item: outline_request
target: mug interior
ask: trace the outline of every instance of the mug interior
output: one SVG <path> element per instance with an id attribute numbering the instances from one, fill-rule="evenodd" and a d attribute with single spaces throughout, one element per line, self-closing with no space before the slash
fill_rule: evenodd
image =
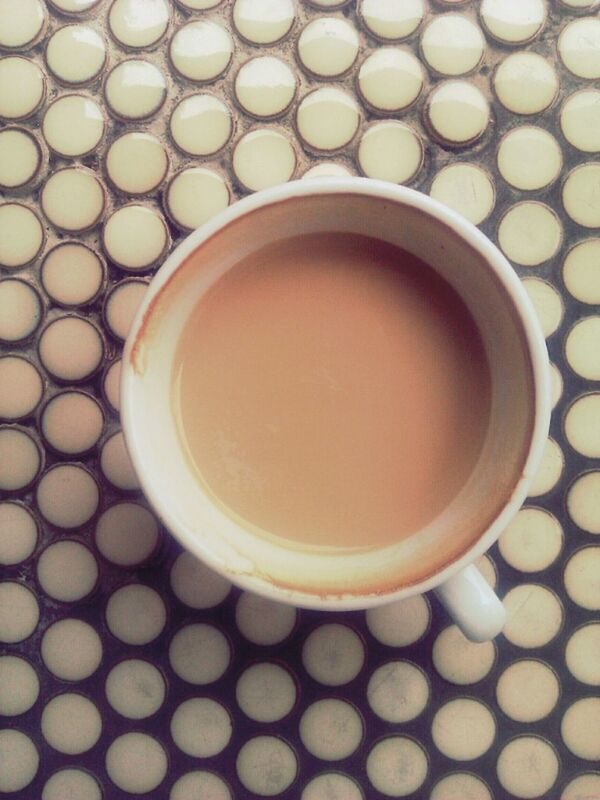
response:
<path id="1" fill-rule="evenodd" d="M 145 491 L 166 525 L 185 545 L 211 565 L 248 588 L 272 595 L 275 587 L 283 598 L 305 605 L 321 605 L 328 599 L 390 595 L 427 580 L 462 558 L 478 542 L 509 503 L 522 488 L 522 480 L 531 445 L 535 418 L 536 381 L 525 328 L 513 290 L 502 271 L 511 267 L 490 264 L 490 255 L 458 232 L 466 224 L 446 212 L 437 217 L 427 209 L 407 202 L 361 193 L 321 191 L 268 203 L 235 217 L 199 244 L 177 267 L 150 300 L 128 343 L 124 394 L 127 440 Z M 269 540 L 242 526 L 204 494 L 185 458 L 172 410 L 172 365 L 178 341 L 189 315 L 202 296 L 218 278 L 248 254 L 275 240 L 316 232 L 350 232 L 375 237 L 403 248 L 428 263 L 457 291 L 469 309 L 481 333 L 491 371 L 492 391 L 490 421 L 480 458 L 472 475 L 447 508 L 423 529 L 392 546 L 364 551 L 311 552 Z M 487 247 L 503 262 L 503 257 L 486 241 Z"/>

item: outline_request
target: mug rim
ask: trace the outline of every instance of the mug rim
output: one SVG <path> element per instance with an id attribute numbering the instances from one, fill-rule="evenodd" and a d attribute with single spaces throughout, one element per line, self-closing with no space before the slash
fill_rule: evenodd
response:
<path id="1" fill-rule="evenodd" d="M 542 457 L 548 434 L 551 410 L 548 355 L 542 330 L 530 300 L 516 272 L 497 246 L 475 226 L 456 212 L 425 194 L 407 187 L 369 178 L 347 177 L 324 177 L 289 182 L 254 193 L 236 202 L 187 236 L 171 253 L 156 273 L 135 316 L 122 354 L 121 395 L 121 420 L 128 450 L 145 495 L 169 531 L 189 550 L 216 571 L 242 588 L 278 601 L 319 609 L 348 610 L 363 609 L 422 593 L 435 588 L 462 570 L 490 548 L 522 505 Z M 337 194 L 354 194 L 382 199 L 413 208 L 449 227 L 468 245 L 480 255 L 507 293 L 522 330 L 531 367 L 533 418 L 522 471 L 509 497 L 491 522 L 467 549 L 440 569 L 423 579 L 389 591 L 328 595 L 294 589 L 263 581 L 257 585 L 255 576 L 236 573 L 214 557 L 193 538 L 181 533 L 164 500 L 155 490 L 144 467 L 143 443 L 136 434 L 133 389 L 136 380 L 135 351 L 139 340 L 143 339 L 147 315 L 151 314 L 155 299 L 190 255 L 205 242 L 234 221 L 261 208 L 294 198 Z"/>

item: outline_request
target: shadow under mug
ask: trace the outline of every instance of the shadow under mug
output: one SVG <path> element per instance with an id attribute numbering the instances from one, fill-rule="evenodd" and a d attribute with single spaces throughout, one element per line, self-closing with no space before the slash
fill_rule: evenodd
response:
<path id="1" fill-rule="evenodd" d="M 250 196 L 238 202 L 186 238 L 168 258 L 151 283 L 128 338 L 124 352 L 122 375 L 122 419 L 127 445 L 144 492 L 164 524 L 187 549 L 242 588 L 279 601 L 312 608 L 343 610 L 372 607 L 433 589 L 467 637 L 479 642 L 499 634 L 505 619 L 503 605 L 472 563 L 495 541 L 521 506 L 541 458 L 548 431 L 550 412 L 548 358 L 543 336 L 532 306 L 518 276 L 499 250 L 473 225 L 429 197 L 407 188 L 364 178 L 324 178 L 288 183 Z M 186 321 L 201 297 L 219 277 L 246 256 L 273 241 L 302 234 L 334 231 L 361 234 L 387 241 L 418 256 L 439 273 L 461 296 L 479 328 L 491 370 L 492 388 L 490 422 L 479 460 L 471 477 L 445 509 L 419 532 L 388 547 L 363 551 L 312 552 L 266 538 L 232 517 L 207 494 L 194 476 L 182 448 L 172 409 L 172 368 L 176 347 Z"/>

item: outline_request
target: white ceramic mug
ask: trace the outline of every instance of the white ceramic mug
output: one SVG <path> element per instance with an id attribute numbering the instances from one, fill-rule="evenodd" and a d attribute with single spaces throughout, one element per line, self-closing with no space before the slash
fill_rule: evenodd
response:
<path id="1" fill-rule="evenodd" d="M 313 608 L 347 610 L 378 605 L 433 589 L 464 633 L 477 642 L 499 634 L 505 619 L 503 606 L 472 562 L 493 544 L 522 504 L 541 458 L 548 431 L 550 410 L 547 350 L 535 313 L 517 275 L 498 249 L 473 225 L 427 196 L 407 188 L 369 179 L 323 178 L 285 184 L 245 198 L 191 234 L 172 253 L 153 280 L 135 320 L 124 351 L 122 374 L 122 417 L 127 446 L 144 491 L 163 523 L 190 551 L 240 587 L 280 601 Z M 391 546 L 364 552 L 310 552 L 265 539 L 232 518 L 205 493 L 192 473 L 182 449 L 171 407 L 172 367 L 175 349 L 185 322 L 204 292 L 225 272 L 250 253 L 275 240 L 318 231 L 354 232 L 385 240 L 410 251 L 432 266 L 455 288 L 471 312 L 482 335 L 492 375 L 491 421 L 478 464 L 465 486 L 440 515 L 419 532 Z"/>

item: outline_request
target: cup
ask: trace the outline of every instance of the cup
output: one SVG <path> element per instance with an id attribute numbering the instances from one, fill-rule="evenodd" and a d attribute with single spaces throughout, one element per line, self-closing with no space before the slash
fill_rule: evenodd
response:
<path id="1" fill-rule="evenodd" d="M 152 281 L 127 339 L 122 362 L 122 420 L 127 446 L 143 490 L 163 523 L 188 550 L 243 589 L 302 607 L 343 610 L 371 607 L 434 589 L 445 607 L 468 638 L 480 642 L 500 633 L 505 619 L 503 605 L 472 563 L 493 544 L 521 506 L 540 461 L 548 431 L 550 411 L 548 357 L 542 332 L 522 283 L 500 251 L 472 224 L 426 195 L 404 187 L 362 178 L 326 178 L 288 183 L 244 198 L 187 237 L 171 254 Z M 184 455 L 171 405 L 172 368 L 176 347 L 187 318 L 210 286 L 244 257 L 275 240 L 302 234 L 333 231 L 368 235 L 394 244 L 420 257 L 450 283 L 468 307 L 482 335 L 492 378 L 490 424 L 476 469 L 458 494 L 434 520 L 410 537 L 386 547 L 358 553 L 350 551 L 322 552 L 307 551 L 262 537 L 231 516 L 202 489 Z"/>

